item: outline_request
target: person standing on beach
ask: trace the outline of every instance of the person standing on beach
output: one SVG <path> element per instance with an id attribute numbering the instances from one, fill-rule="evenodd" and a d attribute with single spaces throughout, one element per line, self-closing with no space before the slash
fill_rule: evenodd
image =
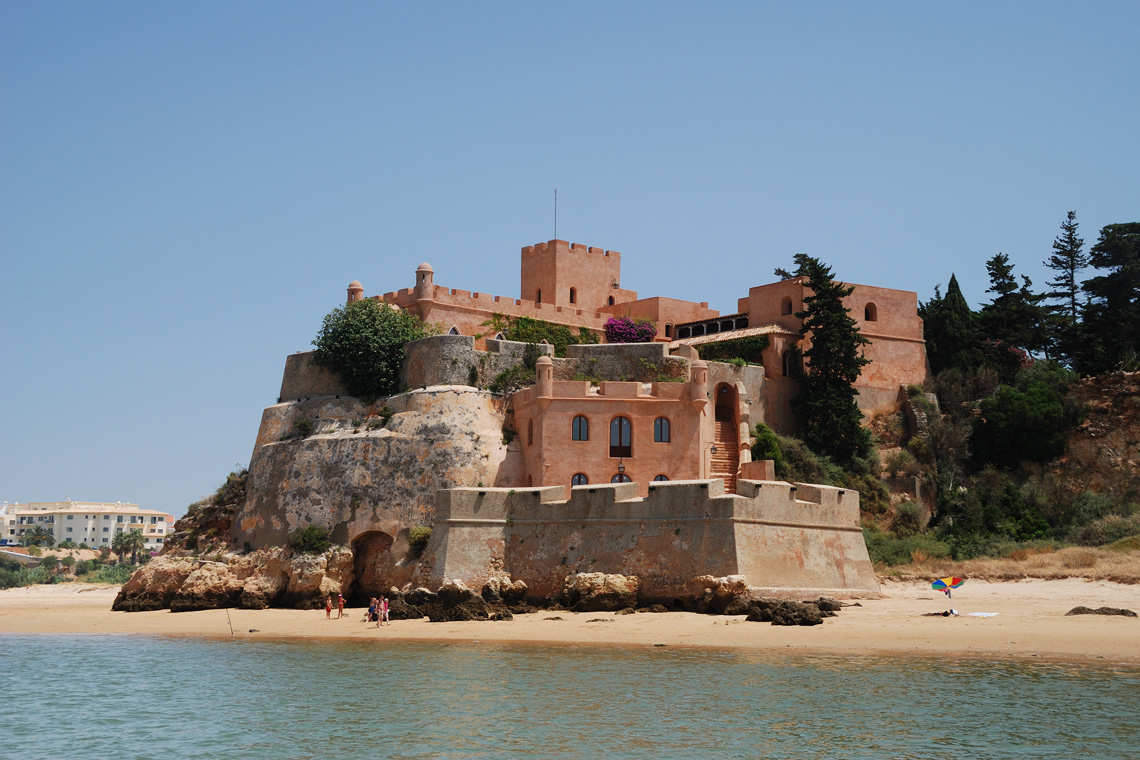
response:
<path id="1" fill-rule="evenodd" d="M 382 597 L 379 601 L 377 620 L 377 628 L 381 627 L 388 619 L 388 601 L 387 597 Z"/>
<path id="2" fill-rule="evenodd" d="M 331 619 L 332 602 L 331 593 L 326 600 L 326 604 L 325 608 L 326 612 L 326 619 Z"/>
<path id="3" fill-rule="evenodd" d="M 345 604 L 345 600 L 342 594 L 338 593 L 338 600 L 337 604 L 338 614 L 338 619 L 342 619 Z"/>

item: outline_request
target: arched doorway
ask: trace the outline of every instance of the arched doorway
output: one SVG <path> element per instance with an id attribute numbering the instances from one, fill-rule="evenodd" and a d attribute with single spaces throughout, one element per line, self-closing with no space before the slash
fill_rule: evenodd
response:
<path id="1" fill-rule="evenodd" d="M 714 449 L 711 461 L 710 478 L 724 478 L 726 494 L 736 494 L 736 476 L 739 465 L 738 404 L 738 392 L 734 384 L 720 383 L 715 387 L 715 418 Z"/>
<path id="2" fill-rule="evenodd" d="M 355 605 L 366 604 L 371 597 L 385 595 L 393 585 L 398 588 L 411 581 L 415 566 L 415 560 L 409 556 L 409 547 L 406 530 L 402 530 L 394 537 L 382 531 L 369 531 L 359 535 L 351 542 L 354 558 L 354 582 L 351 589 L 350 602 Z"/>

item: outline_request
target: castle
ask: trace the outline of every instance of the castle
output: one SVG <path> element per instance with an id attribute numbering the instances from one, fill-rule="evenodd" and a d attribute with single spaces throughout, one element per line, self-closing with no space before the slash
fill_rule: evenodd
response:
<path id="1" fill-rule="evenodd" d="M 425 261 L 416 270 L 414 287 L 374 297 L 411 312 L 449 335 L 472 336 L 476 350 L 489 344 L 485 335 L 495 316 L 528 317 L 600 333 L 609 318 L 620 315 L 653 323 L 659 338 L 637 358 L 656 367 L 670 355 L 692 360 L 692 375 L 682 387 L 669 382 L 638 382 L 662 377 L 636 377 L 637 371 L 604 373 L 612 381 L 593 384 L 571 378 L 598 375 L 596 365 L 604 351 L 585 345 L 570 346 L 567 355 L 580 370 L 584 359 L 595 363 L 589 372 L 556 372 L 549 358 L 539 363 L 536 386 L 511 398 L 518 432 L 524 436 L 525 480 L 517 485 L 542 486 L 637 481 L 644 496 L 649 482 L 688 478 L 723 477 L 731 494 L 740 466 L 749 462 L 752 428 L 759 421 L 782 433 L 796 432 L 789 404 L 797 389 L 791 376 L 801 338 L 798 317 L 808 292 L 803 277 L 751 288 L 732 314 L 724 315 L 702 303 L 660 297 L 644 298 L 621 286 L 621 253 L 554 240 L 521 249 L 521 300 L 436 286 L 434 269 Z M 844 302 L 869 342 L 863 351 L 870 361 L 856 383 L 859 406 L 868 413 L 895 406 L 901 387 L 922 383 L 928 371 L 916 293 L 859 285 Z M 698 360 L 701 350 L 756 336 L 766 337 L 762 368 L 730 379 L 720 370 L 708 384 L 708 365 Z M 356 280 L 348 287 L 348 302 L 363 298 L 363 286 Z M 676 373 L 666 373 L 664 380 L 676 379 Z"/>
<path id="2" fill-rule="evenodd" d="M 459 578 L 476 585 L 498 574 L 509 574 L 543 593 L 554 593 L 568 573 L 598 571 L 639 575 L 647 599 L 677 596 L 694 574 L 745 574 L 754 586 L 868 591 L 877 587 L 859 528 L 858 494 L 822 486 L 776 482 L 770 462 L 751 462 L 751 432 L 759 421 L 781 432 L 795 432 L 789 403 L 796 391 L 792 362 L 809 337 L 798 334 L 806 287 L 800 277 L 751 288 L 732 314 L 722 315 L 704 303 L 639 295 L 621 286 L 620 253 L 555 240 L 521 249 L 521 300 L 441 287 L 427 262 L 415 269 L 415 286 L 373 298 L 418 315 L 441 333 L 406 345 L 401 380 L 409 391 L 386 400 L 382 408 L 345 397 L 338 377 L 313 364 L 308 353 L 288 357 L 278 405 L 266 409 L 250 466 L 250 495 L 233 522 L 232 539 L 255 546 L 281 545 L 289 531 L 314 523 L 329 527 L 333 540 L 354 549 L 356 590 L 384 591 L 391 585 Z M 857 383 L 859 405 L 867 413 L 895 406 L 905 385 L 923 383 L 927 370 L 916 293 L 858 285 L 845 302 L 866 338 L 869 364 Z M 534 383 L 505 397 L 488 392 L 489 379 L 524 362 L 529 346 L 486 334 L 498 315 L 533 318 L 600 335 L 611 316 L 652 321 L 659 335 L 651 344 L 571 344 L 562 357 L 540 343 Z M 734 341 L 763 336 L 762 365 L 706 361 L 700 357 Z M 431 541 L 418 561 L 409 549 L 409 529 L 432 524 Z M 355 280 L 348 288 L 349 303 L 364 298 L 363 286 Z M 291 435 L 302 420 L 307 434 Z"/>

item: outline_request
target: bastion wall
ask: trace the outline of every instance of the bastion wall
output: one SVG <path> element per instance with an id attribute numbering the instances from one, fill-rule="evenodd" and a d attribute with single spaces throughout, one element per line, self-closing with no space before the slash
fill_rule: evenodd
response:
<path id="1" fill-rule="evenodd" d="M 563 487 L 518 489 L 488 488 L 456 488 L 439 491 L 436 502 L 436 520 L 426 552 L 429 579 L 437 583 L 457 578 L 476 588 L 492 577 L 506 573 L 527 583 L 532 596 L 558 596 L 565 577 L 574 572 L 605 572 L 639 577 L 643 602 L 668 601 L 685 595 L 685 584 L 698 575 L 744 575 L 752 586 L 773 589 L 804 589 L 838 591 L 878 591 L 878 587 L 859 524 L 858 492 L 829 487 L 771 481 L 739 481 L 739 495 L 724 495 L 723 481 L 716 479 L 652 483 L 646 497 L 638 497 L 638 483 L 581 486 L 570 489 L 569 500 Z"/>

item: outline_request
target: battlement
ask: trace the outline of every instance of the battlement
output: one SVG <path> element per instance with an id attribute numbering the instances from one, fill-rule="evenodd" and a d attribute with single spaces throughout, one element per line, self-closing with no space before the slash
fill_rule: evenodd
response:
<path id="1" fill-rule="evenodd" d="M 647 498 L 638 496 L 640 485 L 635 482 L 573 486 L 567 500 L 563 486 L 518 489 L 498 488 L 455 488 L 438 491 L 436 502 L 437 522 L 455 519 L 510 520 L 512 525 L 547 521 L 554 517 L 572 522 L 584 520 L 626 520 L 695 519 L 764 521 L 845 530 L 859 530 L 859 495 L 857 491 L 816 484 L 793 483 L 782 481 L 739 481 L 738 494 L 725 494 L 723 478 L 655 482 L 649 485 Z"/>
<path id="2" fill-rule="evenodd" d="M 522 255 L 547 254 L 563 250 L 576 253 L 597 255 L 607 257 L 621 257 L 620 252 L 559 240 L 550 241 L 522 247 L 521 251 Z"/>

